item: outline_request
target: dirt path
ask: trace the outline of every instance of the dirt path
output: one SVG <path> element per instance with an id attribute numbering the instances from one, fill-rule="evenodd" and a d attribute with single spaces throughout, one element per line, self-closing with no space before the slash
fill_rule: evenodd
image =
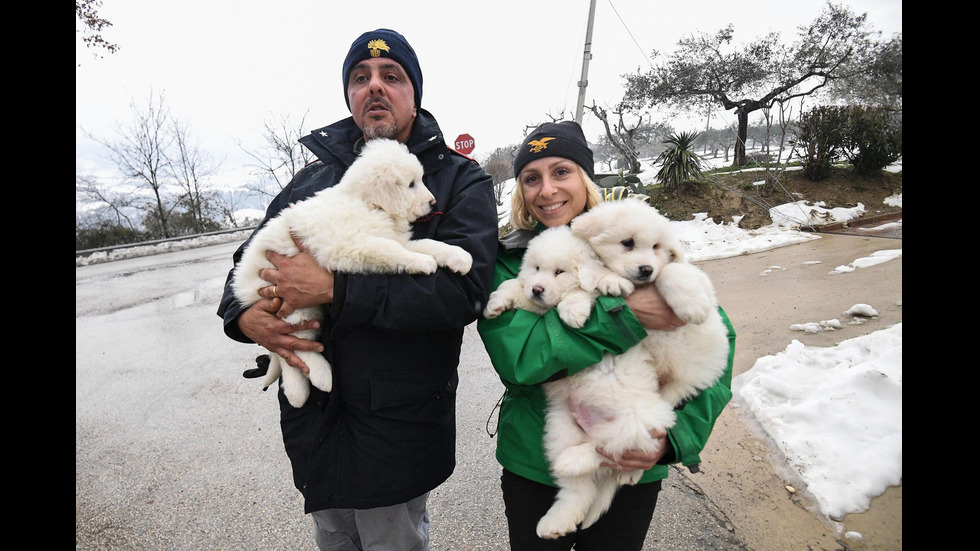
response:
<path id="1" fill-rule="evenodd" d="M 845 235 L 823 234 L 820 239 L 763 253 L 701 263 L 718 288 L 720 302 L 735 326 L 737 337 L 734 371 L 736 376 L 752 368 L 757 358 L 782 352 L 794 338 L 809 346 L 833 347 L 841 341 L 883 329 L 902 321 L 902 258 L 849 273 L 829 275 L 831 270 L 878 251 L 902 249 L 902 239 Z M 734 402 L 722 414 L 703 455 L 702 474 L 692 477 L 714 504 L 727 513 L 739 540 L 755 551 L 864 549 L 869 550 L 894 550 L 902 548 L 902 486 L 893 487 L 874 500 L 868 512 L 848 515 L 836 525 L 811 512 L 809 500 L 804 490 L 791 495 L 784 486 L 797 483 L 779 471 L 783 460 L 775 455 L 778 450 L 753 433 L 747 412 L 740 410 Z M 808 334 L 788 329 L 791 324 L 840 318 L 843 312 L 858 302 L 870 304 L 880 313 L 878 318 L 862 325 L 848 325 L 837 331 Z M 862 534 L 863 541 L 845 540 L 840 534 L 851 530 Z"/>

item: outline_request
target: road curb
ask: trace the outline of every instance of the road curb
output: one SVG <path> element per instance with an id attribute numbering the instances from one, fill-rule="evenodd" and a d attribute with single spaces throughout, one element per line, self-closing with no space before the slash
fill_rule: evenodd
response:
<path id="1" fill-rule="evenodd" d="M 838 222 L 816 226 L 801 227 L 801 231 L 819 233 L 835 232 L 844 229 L 885 223 L 902 219 L 902 211 L 860 218 L 843 222 Z"/>

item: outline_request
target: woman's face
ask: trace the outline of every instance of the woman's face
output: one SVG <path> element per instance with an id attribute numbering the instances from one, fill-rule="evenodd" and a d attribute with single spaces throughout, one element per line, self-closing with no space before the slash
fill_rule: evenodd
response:
<path id="1" fill-rule="evenodd" d="M 529 214 L 547 227 L 555 227 L 568 224 L 574 217 L 584 212 L 587 199 L 586 184 L 575 162 L 561 157 L 544 157 L 528 163 L 521 171 L 520 178 L 525 206 Z"/>

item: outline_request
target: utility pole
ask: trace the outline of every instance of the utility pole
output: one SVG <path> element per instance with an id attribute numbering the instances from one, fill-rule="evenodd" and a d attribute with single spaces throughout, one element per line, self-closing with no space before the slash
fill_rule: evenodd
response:
<path id="1" fill-rule="evenodd" d="M 579 91 L 575 121 L 581 126 L 583 113 L 586 89 L 588 82 L 588 69 L 591 58 L 591 50 L 592 34 L 596 0 L 591 0 L 587 29 L 582 68 L 581 79 L 578 83 Z"/>

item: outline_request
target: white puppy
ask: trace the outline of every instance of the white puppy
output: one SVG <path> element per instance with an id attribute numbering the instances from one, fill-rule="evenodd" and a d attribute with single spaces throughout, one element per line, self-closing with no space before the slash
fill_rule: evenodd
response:
<path id="1" fill-rule="evenodd" d="M 442 265 L 462 274 L 467 273 L 472 265 L 472 256 L 461 248 L 430 239 L 411 240 L 411 222 L 429 213 L 435 200 L 422 181 L 423 169 L 419 161 L 404 145 L 392 140 L 377 139 L 366 143 L 358 159 L 353 163 L 339 183 L 285 209 L 267 223 L 254 235 L 234 271 L 233 290 L 239 302 L 246 308 L 259 300 L 258 289 L 270 284 L 258 276 L 261 269 L 274 267 L 265 257 L 266 250 L 293 257 L 300 252 L 290 233 L 296 237 L 321 266 L 336 272 L 353 273 L 395 273 L 432 274 Z M 332 369 L 321 353 L 296 351 L 310 370 L 308 381 L 301 370 L 288 365 L 280 356 L 272 353 L 268 374 L 262 384 L 265 389 L 282 374 L 284 392 L 292 407 L 300 407 L 309 399 L 309 383 L 324 391 L 332 390 Z M 324 317 L 320 307 L 298 308 L 285 321 L 294 324 Z M 319 331 L 294 332 L 298 338 L 317 339 Z"/>
<path id="2" fill-rule="evenodd" d="M 556 307 L 562 320 L 571 327 L 581 328 L 589 318 L 597 294 L 627 294 L 633 291 L 632 283 L 606 269 L 586 242 L 574 236 L 568 226 L 562 226 L 545 230 L 531 240 L 523 258 L 518 277 L 504 282 L 491 294 L 484 312 L 484 317 L 493 318 L 507 310 L 522 309 L 542 314 Z"/>
<path id="3" fill-rule="evenodd" d="M 651 331 L 641 344 L 657 369 L 661 395 L 675 406 L 713 384 L 726 368 L 729 349 L 726 327 L 720 316 L 714 287 L 707 275 L 700 269 L 686 261 L 683 245 L 670 229 L 669 221 L 647 203 L 634 199 L 604 202 L 574 219 L 571 225 L 573 233 L 587 241 L 606 266 L 614 272 L 639 285 L 652 282 L 668 304 L 686 324 L 673 331 Z"/>

